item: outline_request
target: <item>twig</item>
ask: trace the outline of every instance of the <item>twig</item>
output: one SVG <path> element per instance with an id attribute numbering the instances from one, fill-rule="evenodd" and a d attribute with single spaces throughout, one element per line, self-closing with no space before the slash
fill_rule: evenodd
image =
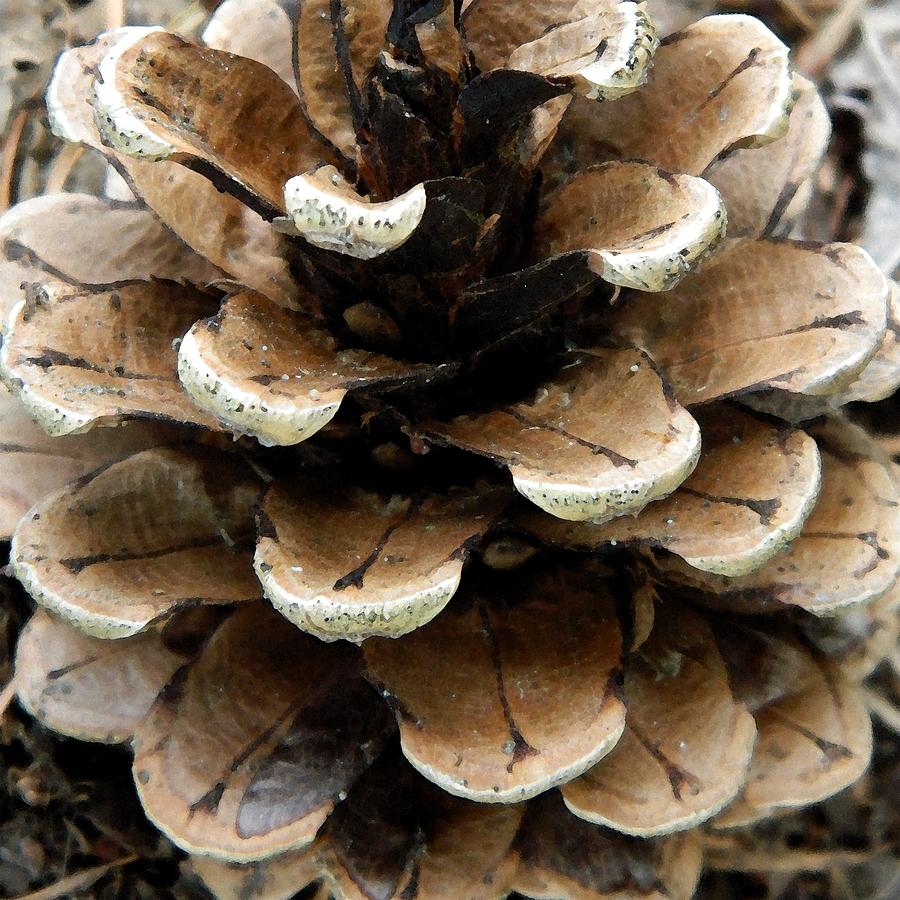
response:
<path id="1" fill-rule="evenodd" d="M 733 870 L 749 872 L 784 873 L 824 871 L 835 865 L 844 866 L 867 862 L 874 854 L 856 851 L 793 851 L 781 853 L 766 851 L 744 851 L 720 861 L 714 855 L 707 858 L 706 863 L 709 868 L 715 870 Z"/>
<path id="2" fill-rule="evenodd" d="M 814 79 L 820 77 L 838 51 L 844 46 L 866 5 L 866 0 L 841 0 L 835 11 L 812 37 L 801 45 L 795 55 L 795 64 L 800 71 Z"/>
<path id="3" fill-rule="evenodd" d="M 873 713 L 889 728 L 896 734 L 900 735 L 900 710 L 885 698 L 870 688 L 864 687 L 862 693 L 864 701 L 869 710 Z"/>
<path id="4" fill-rule="evenodd" d="M 175 13 L 164 23 L 166 29 L 188 39 L 196 36 L 209 15 L 209 9 L 199 0 L 195 0 Z"/>
<path id="5" fill-rule="evenodd" d="M 113 869 L 122 867 L 136 860 L 137 856 L 132 854 L 109 863 L 90 868 L 61 879 L 54 883 L 36 891 L 13 898 L 6 898 L 6 900 L 56 900 L 63 897 L 69 897 L 80 891 L 85 890 Z"/>
<path id="6" fill-rule="evenodd" d="M 121 27 L 125 22 L 125 0 L 107 0 L 106 5 L 106 17 L 107 29 L 110 30 Z"/>
<path id="7" fill-rule="evenodd" d="M 28 109 L 22 106 L 13 119 L 4 142 L 2 163 L 0 163 L 0 212 L 5 211 L 10 205 L 12 194 L 12 183 L 16 157 L 28 116 Z"/>
<path id="8" fill-rule="evenodd" d="M 16 689 L 15 679 L 13 676 L 0 692 L 0 720 L 2 718 L 13 699 L 15 695 Z"/>
<path id="9" fill-rule="evenodd" d="M 786 12 L 808 33 L 815 31 L 815 22 L 810 16 L 804 8 L 802 3 L 797 0 L 778 0 L 778 5 Z"/>
<path id="10" fill-rule="evenodd" d="M 44 192 L 48 194 L 60 192 L 64 189 L 65 183 L 73 168 L 84 152 L 84 145 L 71 143 L 64 145 L 53 161 L 49 168 L 45 184 Z"/>
<path id="11" fill-rule="evenodd" d="M 856 851 L 834 850 L 818 851 L 763 849 L 746 849 L 735 839 L 722 836 L 706 835 L 703 840 L 706 850 L 706 864 L 710 869 L 773 873 L 812 872 L 824 871 L 835 865 L 843 866 L 857 864 L 872 859 L 878 851 L 878 847 L 867 851 Z"/>
<path id="12" fill-rule="evenodd" d="M 893 653 L 889 659 L 890 666 L 893 672 L 896 676 L 900 677 L 900 651 Z M 896 449 L 886 448 L 891 455 L 897 452 L 900 452 L 900 446 Z M 883 448 L 885 445 L 884 440 L 881 444 Z"/>
<path id="13" fill-rule="evenodd" d="M 885 49 L 878 36 L 864 21 L 861 26 L 862 40 L 869 53 L 870 58 L 874 61 L 880 75 L 880 83 L 893 94 L 894 104 L 900 104 L 900 80 L 894 63 L 885 55 Z M 897 112 L 895 105 L 892 110 L 896 116 Z"/>

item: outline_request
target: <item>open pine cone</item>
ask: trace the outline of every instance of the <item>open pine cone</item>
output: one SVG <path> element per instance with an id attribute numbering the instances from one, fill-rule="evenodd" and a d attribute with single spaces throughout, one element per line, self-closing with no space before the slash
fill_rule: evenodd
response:
<path id="1" fill-rule="evenodd" d="M 158 28 L 120 28 L 60 57 L 46 100 L 55 132 L 104 153 L 111 165 L 110 198 L 60 194 L 23 202 L 0 219 L 2 300 L 8 310 L 2 348 L 3 525 L 12 532 L 11 570 L 41 606 L 19 641 L 16 678 L 20 702 L 51 729 L 87 740 L 133 743 L 135 783 L 146 811 L 221 896 L 286 896 L 321 878 L 335 897 L 689 897 L 701 869 L 697 824 L 731 827 L 814 802 L 845 787 L 867 768 L 871 726 L 857 684 L 893 646 L 900 551 L 898 489 L 888 456 L 836 410 L 846 402 L 884 399 L 900 382 L 896 293 L 860 247 L 784 240 L 828 139 L 828 117 L 812 84 L 790 70 L 786 46 L 750 16 L 713 16 L 659 41 L 642 4 L 609 0 L 394 0 L 226 0 L 196 46 Z"/>

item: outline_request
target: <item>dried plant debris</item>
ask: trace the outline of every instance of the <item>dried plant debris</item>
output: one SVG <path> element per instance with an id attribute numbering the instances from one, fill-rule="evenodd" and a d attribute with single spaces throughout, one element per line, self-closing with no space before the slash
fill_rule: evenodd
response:
<path id="1" fill-rule="evenodd" d="M 119 747 L 86 744 L 54 736 L 14 703 L 4 708 L 0 727 L 0 758 L 4 777 L 0 783 L 3 811 L 0 827 L 0 888 L 5 896 L 19 896 L 46 886 L 69 895 L 101 896 L 103 891 L 119 889 L 148 897 L 174 883 L 175 851 L 146 821 L 131 783 L 127 752 Z M 103 660 L 84 657 L 85 666 L 55 673 L 47 684 L 33 667 L 20 676 L 44 695 L 37 707 L 65 730 L 66 723 L 76 734 L 95 729 L 94 737 L 120 739 L 129 728 L 128 717 L 144 713 L 134 705 L 155 692 L 151 684 L 156 676 L 164 680 L 164 653 L 148 652 L 142 651 L 119 667 L 102 649 Z M 12 672 L 11 646 L 28 613 L 26 598 L 5 578 L 0 584 L 0 679 L 7 684 Z M 26 642 L 38 635 L 48 652 L 43 659 L 51 666 L 63 645 L 80 656 L 92 640 L 47 617 L 38 616 L 28 627 Z M 123 692 L 115 679 L 116 668 L 136 694 Z M 31 663 L 40 661 L 28 651 Z"/>
<path id="2" fill-rule="evenodd" d="M 0 39 L 0 134 L 4 139 L 5 154 L 4 183 L 0 191 L 7 203 L 39 195 L 61 179 L 76 190 L 83 188 L 102 189 L 103 168 L 93 159 L 68 155 L 47 131 L 43 117 L 43 92 L 58 54 L 68 47 L 88 41 L 107 26 L 110 10 L 103 0 L 79 0 L 75 2 L 56 2 L 52 0 L 2 0 L 0 11 L 4 26 Z M 171 20 L 184 6 L 183 0 L 128 0 L 128 17 L 135 25 Z"/>

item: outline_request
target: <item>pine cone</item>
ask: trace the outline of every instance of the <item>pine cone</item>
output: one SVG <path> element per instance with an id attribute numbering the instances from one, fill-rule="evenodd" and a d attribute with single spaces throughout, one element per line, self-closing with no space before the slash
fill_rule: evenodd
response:
<path id="1" fill-rule="evenodd" d="M 24 202 L 0 218 L 7 322 L 1 350 L 5 525 L 14 523 L 10 569 L 41 606 L 19 641 L 16 680 L 20 702 L 48 728 L 86 740 L 133 743 L 135 783 L 148 816 L 182 849 L 219 896 L 286 896 L 321 878 L 335 897 L 558 897 L 691 896 L 702 866 L 698 824 L 730 828 L 815 802 L 851 784 L 868 766 L 872 732 L 858 683 L 890 649 L 897 632 L 898 491 L 890 458 L 837 408 L 890 395 L 900 382 L 896 293 L 860 247 L 784 240 L 828 139 L 828 116 L 812 84 L 790 70 L 786 46 L 753 17 L 710 16 L 660 41 L 642 4 L 607 0 L 528 3 L 434 0 L 226 0 L 196 46 L 158 28 L 121 28 L 61 56 L 46 97 L 55 133 L 100 151 L 129 186 L 120 199 L 55 194 Z M 52 437 L 38 437 L 22 408 Z"/>

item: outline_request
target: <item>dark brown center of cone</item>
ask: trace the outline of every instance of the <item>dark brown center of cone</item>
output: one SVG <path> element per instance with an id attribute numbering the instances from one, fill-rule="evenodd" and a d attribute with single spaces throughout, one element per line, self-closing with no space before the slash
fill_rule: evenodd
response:
<path id="1" fill-rule="evenodd" d="M 435 0 L 396 0 L 386 36 L 391 49 L 382 53 L 359 89 L 354 81 L 346 38 L 341 27 L 335 27 L 337 51 L 357 136 L 356 159 L 346 159 L 333 147 L 333 155 L 343 159 L 343 174 L 359 193 L 380 201 L 393 198 L 424 182 L 428 200 L 423 220 L 412 237 L 398 249 L 367 262 L 313 247 L 301 238 L 291 238 L 294 270 L 299 282 L 309 287 L 330 326 L 348 346 L 363 347 L 412 360 L 468 364 L 493 345 L 519 345 L 520 360 L 534 344 L 533 324 L 541 318 L 540 331 L 550 331 L 546 313 L 590 290 L 596 281 L 570 260 L 541 261 L 531 252 L 530 240 L 541 177 L 537 159 L 523 151 L 537 108 L 567 92 L 564 83 L 525 72 L 502 69 L 480 74 L 471 56 L 464 57 L 454 75 L 430 62 L 418 42 L 416 27 L 440 14 L 444 4 Z M 340 26 L 341 3 L 332 3 L 332 16 Z M 556 338 L 541 353 L 563 346 Z"/>

